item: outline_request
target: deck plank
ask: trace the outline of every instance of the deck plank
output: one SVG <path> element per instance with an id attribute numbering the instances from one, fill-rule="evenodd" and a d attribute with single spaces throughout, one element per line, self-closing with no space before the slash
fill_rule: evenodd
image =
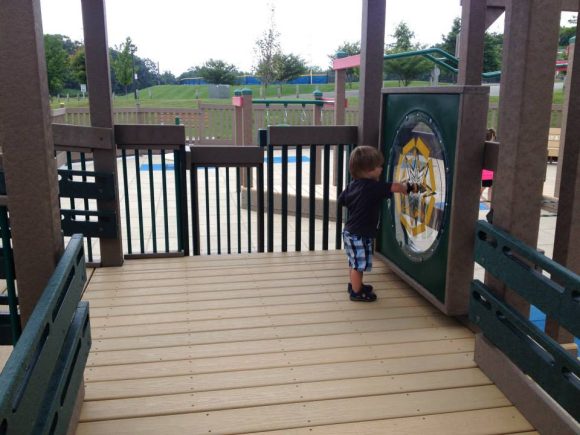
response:
<path id="1" fill-rule="evenodd" d="M 463 339 L 472 337 L 471 333 L 464 328 L 458 328 L 402 331 L 397 331 L 389 333 L 381 332 L 358 333 L 324 336 L 317 336 L 254 341 L 242 341 L 222 343 L 202 344 L 195 345 L 195 358 L 212 358 L 224 356 L 249 355 L 264 353 L 303 351 L 349 347 L 419 342 L 430 340 Z M 192 344 L 186 344 L 179 346 L 126 350 L 92 352 L 87 363 L 88 366 L 95 366 L 125 364 L 134 364 L 161 361 L 173 361 L 192 358 Z"/>
<path id="2" fill-rule="evenodd" d="M 405 374 L 468 368 L 475 367 L 472 351 L 467 353 L 445 354 L 363 361 L 310 365 L 304 366 L 224 372 L 130 380 L 93 382 L 86 384 L 86 400 L 99 400 L 174 394 L 190 392 L 198 392 L 262 386 L 292 384 L 298 382 L 308 382 L 345 379 L 389 375 Z"/>
<path id="3" fill-rule="evenodd" d="M 268 368 L 364 360 L 396 358 L 412 356 L 470 352 L 474 350 L 474 338 L 465 338 L 464 339 L 442 340 L 414 343 L 399 343 L 384 345 L 364 346 L 366 345 L 339 348 L 310 350 L 306 351 L 282 352 L 236 356 L 229 356 L 202 358 L 198 358 L 193 346 L 190 350 L 189 358 L 173 361 L 167 361 L 87 367 L 84 375 L 88 381 L 97 381 L 121 379 L 132 379 L 185 374 L 221 372 L 244 369 Z"/>
<path id="4" fill-rule="evenodd" d="M 389 323 L 383 320 L 367 321 L 352 323 L 337 322 L 324 324 L 317 324 L 315 328 L 310 325 L 296 325 L 277 327 L 255 328 L 202 332 L 192 332 L 179 334 L 147 335 L 136 337 L 101 339 L 92 341 L 92 350 L 94 354 L 105 351 L 126 351 L 136 349 L 148 349 L 220 343 L 227 343 L 258 340 L 266 340 L 320 336 L 330 336 L 363 332 L 369 334 L 375 332 L 382 332 L 387 340 L 402 337 L 409 341 L 416 341 L 425 336 L 438 333 L 438 331 L 455 333 L 459 330 L 462 335 L 466 329 L 450 322 L 447 327 L 442 324 L 438 327 L 424 318 L 408 318 Z M 445 334 L 444 338 L 451 338 Z"/>
<path id="5" fill-rule="evenodd" d="M 77 434 L 82 435 L 112 433 L 121 434 L 196 433 L 206 433 L 230 434 L 269 430 L 278 430 L 310 426 L 405 417 L 416 415 L 444 413 L 509 406 L 509 402 L 494 385 L 397 394 L 317 401 L 222 410 L 207 412 L 193 412 L 163 416 L 109 420 L 79 424 Z"/>
<path id="6" fill-rule="evenodd" d="M 342 398 L 351 398 L 399 393 L 488 385 L 492 382 L 477 368 L 468 369 L 378 377 L 355 378 L 327 381 L 223 390 L 126 399 L 95 401 L 88 403 L 83 409 L 80 417 L 81 421 L 93 421 L 189 413 L 193 410 L 199 412 L 288 403 L 295 403 Z"/>
<path id="7" fill-rule="evenodd" d="M 255 432 L 339 434 L 427 433 L 498 433 L 528 432 L 534 430 L 473 362 L 474 334 L 427 303 L 379 260 L 365 281 L 373 284 L 380 300 L 371 304 L 353 303 L 347 299 L 344 255 L 341 251 L 234 255 L 127 261 L 125 267 L 97 269 L 93 274 L 83 297 L 90 302 L 93 345 L 85 373 L 86 394 L 77 434 L 218 433 L 251 433 Z"/>
<path id="8" fill-rule="evenodd" d="M 368 435 L 403 434 L 456 435 L 482 435 L 511 433 L 515 435 L 528 435 L 537 434 L 537 432 L 515 433 L 515 431 L 525 430 L 531 426 L 514 406 L 506 407 L 421 416 L 364 422 L 350 423 L 338 425 L 319 426 L 296 429 L 286 429 L 282 431 L 255 432 L 255 435 Z"/>

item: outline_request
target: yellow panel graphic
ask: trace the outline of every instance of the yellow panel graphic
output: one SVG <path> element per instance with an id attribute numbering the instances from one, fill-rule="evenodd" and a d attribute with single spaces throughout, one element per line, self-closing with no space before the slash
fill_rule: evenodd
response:
<path id="1" fill-rule="evenodd" d="M 432 160 L 429 149 L 420 137 L 413 138 L 403 147 L 395 169 L 395 180 L 403 183 L 408 182 L 419 185 L 419 192 L 407 196 L 398 194 L 395 201 L 396 211 L 400 217 L 400 222 L 407 232 L 414 237 L 425 232 L 432 218 L 436 203 L 435 196 L 437 191 L 436 180 Z"/>

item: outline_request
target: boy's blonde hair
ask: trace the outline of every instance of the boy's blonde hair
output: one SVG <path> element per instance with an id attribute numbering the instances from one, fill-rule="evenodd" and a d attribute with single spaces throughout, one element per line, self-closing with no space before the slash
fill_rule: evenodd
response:
<path id="1" fill-rule="evenodd" d="M 377 148 L 365 145 L 361 145 L 356 147 L 350 156 L 349 165 L 349 170 L 352 178 L 356 179 L 363 178 L 366 173 L 371 171 L 378 167 L 383 165 L 384 161 L 384 158 L 382 154 Z"/>

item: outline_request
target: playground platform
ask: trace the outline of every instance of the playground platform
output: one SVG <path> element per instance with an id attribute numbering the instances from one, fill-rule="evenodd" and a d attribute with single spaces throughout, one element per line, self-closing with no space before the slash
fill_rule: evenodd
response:
<path id="1" fill-rule="evenodd" d="M 468 328 L 441 314 L 378 260 L 369 278 L 379 296 L 378 303 L 353 303 L 347 298 L 344 254 L 339 251 L 250 254 L 129 261 L 121 268 L 96 269 L 91 275 L 84 298 L 90 302 L 93 344 L 85 372 L 86 394 L 76 434 L 232 434 L 236 433 L 341 434 L 429 433 L 442 434 L 527 433 L 534 429 L 473 362 L 474 335 Z"/>

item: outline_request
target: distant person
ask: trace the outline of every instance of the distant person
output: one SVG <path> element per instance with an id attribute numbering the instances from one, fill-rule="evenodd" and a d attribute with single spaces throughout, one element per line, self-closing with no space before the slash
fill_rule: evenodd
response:
<path id="1" fill-rule="evenodd" d="M 487 198 L 487 202 L 492 202 L 492 188 L 493 182 L 494 172 L 489 170 L 483 169 L 482 172 L 481 177 L 480 200 L 484 200 L 483 193 L 486 188 L 488 189 Z M 492 128 L 488 128 L 486 135 L 486 141 L 496 141 L 496 131 Z"/>
<path id="2" fill-rule="evenodd" d="M 377 299 L 372 286 L 363 284 L 363 272 L 372 270 L 372 255 L 379 219 L 380 205 L 382 200 L 389 197 L 394 193 L 406 194 L 418 191 L 418 185 L 407 183 L 390 183 L 380 180 L 384 162 L 383 156 L 379 150 L 373 147 L 363 145 L 355 148 L 350 157 L 349 170 L 353 179 L 339 196 L 337 205 L 347 207 L 349 214 L 343 233 L 343 239 L 349 265 L 349 277 L 348 292 L 351 301 L 372 302 Z"/>

